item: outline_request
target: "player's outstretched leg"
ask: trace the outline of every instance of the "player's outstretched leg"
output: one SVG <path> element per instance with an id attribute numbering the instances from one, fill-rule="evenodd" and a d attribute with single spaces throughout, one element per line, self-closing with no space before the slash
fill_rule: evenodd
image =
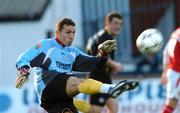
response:
<path id="1" fill-rule="evenodd" d="M 72 97 L 79 93 L 93 94 L 100 93 L 108 94 L 112 96 L 114 98 L 115 98 L 124 92 L 127 91 L 135 89 L 138 85 L 138 82 L 136 81 L 121 81 L 117 84 L 106 84 L 96 80 L 92 79 L 88 78 L 90 79 L 85 79 L 85 80 L 81 78 L 73 77 L 69 77 L 68 81 L 67 79 L 66 88 L 66 94 L 71 97 Z"/>
<path id="2" fill-rule="evenodd" d="M 122 81 L 115 85 L 113 84 L 105 84 L 96 80 L 92 79 L 87 79 L 85 80 L 81 83 L 79 84 L 78 89 L 79 87 L 79 92 L 89 94 L 102 93 L 109 94 L 114 98 L 115 98 L 121 94 L 126 91 L 135 89 L 138 85 L 138 82 L 136 81 Z"/>

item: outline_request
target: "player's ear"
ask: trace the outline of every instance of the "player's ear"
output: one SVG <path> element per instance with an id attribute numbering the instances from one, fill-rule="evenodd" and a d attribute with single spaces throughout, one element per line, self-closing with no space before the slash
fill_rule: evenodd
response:
<path id="1" fill-rule="evenodd" d="M 56 37 L 59 37 L 57 38 L 61 37 L 60 34 L 61 32 L 58 30 L 56 30 Z"/>
<path id="2" fill-rule="evenodd" d="M 56 29 L 56 34 L 59 35 L 61 33 L 57 30 Z"/>

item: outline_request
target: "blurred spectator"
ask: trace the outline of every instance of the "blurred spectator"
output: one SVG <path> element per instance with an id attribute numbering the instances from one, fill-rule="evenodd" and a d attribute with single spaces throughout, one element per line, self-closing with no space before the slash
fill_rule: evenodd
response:
<path id="1" fill-rule="evenodd" d="M 105 21 L 105 27 L 96 33 L 91 37 L 89 38 L 86 50 L 91 55 L 96 56 L 98 52 L 98 45 L 108 40 L 116 40 L 116 38 L 118 34 L 121 30 L 122 28 L 123 20 L 122 15 L 117 12 L 111 12 L 106 16 Z M 102 68 L 96 68 L 91 74 L 90 78 L 101 81 L 101 82 L 109 84 L 110 83 L 112 83 L 111 76 L 112 74 L 116 74 L 121 71 L 122 71 L 123 68 L 121 63 L 115 61 L 114 59 L 114 55 L 115 51 L 114 51 L 109 54 L 109 58 L 106 64 L 107 65 Z M 94 111 L 93 113 L 100 113 L 105 105 L 106 106 L 110 111 L 110 113 L 118 113 L 118 104 L 117 100 L 113 98 L 106 94 L 96 94 L 91 96 L 90 97 L 90 102 Z"/>
<path id="2" fill-rule="evenodd" d="M 48 30 L 47 32 L 46 30 L 46 36 L 47 40 L 48 38 L 52 38 L 53 36 L 53 31 L 52 30 Z"/>
<path id="3" fill-rule="evenodd" d="M 141 55 L 137 61 L 136 66 L 136 73 L 138 74 L 151 73 L 155 73 L 159 71 L 159 63 L 157 55 Z"/>

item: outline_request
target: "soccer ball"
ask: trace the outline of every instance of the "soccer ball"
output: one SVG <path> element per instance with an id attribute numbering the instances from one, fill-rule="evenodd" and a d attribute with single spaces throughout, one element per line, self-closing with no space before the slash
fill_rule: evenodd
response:
<path id="1" fill-rule="evenodd" d="M 163 44 L 163 37 L 160 31 L 154 28 L 150 28 L 148 29 L 147 29 L 141 33 L 138 37 L 136 41 L 136 45 L 139 51 L 144 54 L 154 54 L 156 53 L 162 48 Z"/>

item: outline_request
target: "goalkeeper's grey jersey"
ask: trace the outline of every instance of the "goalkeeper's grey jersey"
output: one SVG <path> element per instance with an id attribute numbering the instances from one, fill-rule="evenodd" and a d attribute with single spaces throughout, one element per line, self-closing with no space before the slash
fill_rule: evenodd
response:
<path id="1" fill-rule="evenodd" d="M 41 97 L 42 93 L 42 92 L 48 83 L 49 84 L 57 75 L 43 73 L 48 71 L 44 71 L 46 70 L 58 73 L 56 72 L 65 73 L 73 71 L 71 70 L 78 71 L 90 71 L 95 67 L 103 65 L 106 61 L 106 59 L 98 57 L 95 57 L 89 56 L 78 49 L 74 47 L 70 46 L 63 46 L 57 42 L 55 38 L 50 38 L 52 39 L 44 39 L 42 40 L 37 44 L 33 47 L 21 54 L 17 60 L 17 61 L 16 65 L 18 69 L 22 68 L 23 66 L 27 66 L 31 67 L 34 73 L 34 82 L 35 88 L 38 93 L 38 96 Z"/>

